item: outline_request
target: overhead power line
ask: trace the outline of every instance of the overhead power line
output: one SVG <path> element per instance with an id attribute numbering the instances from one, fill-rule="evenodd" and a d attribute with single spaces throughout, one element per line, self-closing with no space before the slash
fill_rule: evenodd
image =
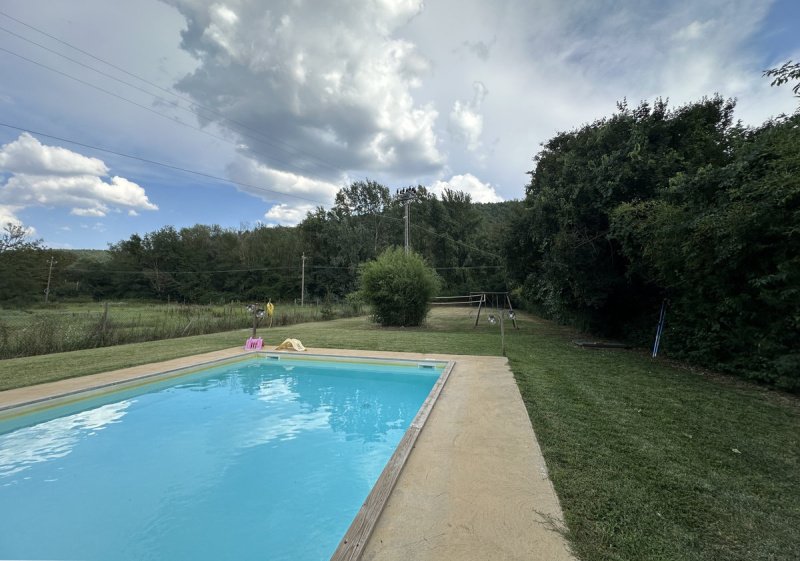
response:
<path id="1" fill-rule="evenodd" d="M 106 270 L 104 269 L 96 270 L 81 268 L 69 268 L 65 269 L 66 272 L 116 274 L 126 274 L 130 275 L 147 274 L 171 274 L 175 275 L 182 274 L 225 274 L 251 272 L 259 272 L 297 270 L 298 266 L 276 266 L 274 267 L 246 268 L 242 269 L 208 270 L 176 270 L 168 271 L 157 269 L 123 270 Z M 358 264 L 349 266 L 319 266 L 307 267 L 313 270 L 353 270 L 358 268 Z M 497 266 L 465 266 L 463 267 L 436 267 L 435 270 L 488 269 L 498 269 L 503 267 Z"/>
<path id="2" fill-rule="evenodd" d="M 19 131 L 26 132 L 43 137 L 106 153 L 125 158 L 182 172 L 255 190 L 314 203 L 323 206 L 330 203 L 315 199 L 234 180 L 162 162 L 128 154 L 121 152 L 42 132 L 29 129 L 6 123 L 0 122 L 0 126 Z M 412 227 L 437 237 L 444 239 L 468 249 L 487 255 L 495 259 L 501 259 L 497 254 L 477 247 L 455 239 L 449 235 L 443 234 L 417 224 L 412 224 Z M 385 215 L 384 218 L 404 223 L 404 219 Z"/>
<path id="3" fill-rule="evenodd" d="M 466 243 L 444 234 L 442 234 L 417 224 L 411 224 L 411 227 L 450 241 L 465 248 L 478 252 L 493 258 L 494 259 L 501 259 L 501 257 L 495 253 L 488 251 Z M 386 217 L 393 220 L 402 221 L 405 219 L 390 217 Z"/>
<path id="4" fill-rule="evenodd" d="M 347 171 L 315 155 L 289 143 L 267 135 L 261 131 L 252 127 L 247 124 L 227 116 L 216 110 L 193 99 L 180 94 L 169 88 L 165 88 L 137 74 L 131 72 L 90 52 L 80 48 L 49 33 L 0 10 L 0 15 L 28 28 L 126 75 L 136 79 L 175 98 L 186 102 L 207 112 L 252 134 L 243 133 L 240 129 L 239 133 L 268 144 L 287 153 L 293 153 L 302 155 L 332 170 L 345 174 Z M 151 92 L 77 60 L 5 28 L 0 29 L 16 37 L 81 66 L 159 99 L 170 102 Z M 178 106 L 183 110 L 199 116 L 195 110 Z M 251 134 L 259 135 L 257 139 Z"/>
<path id="5" fill-rule="evenodd" d="M 267 192 L 282 196 L 293 198 L 324 205 L 328 203 L 294 194 L 234 180 L 174 165 L 96 146 L 30 129 L 28 129 L 5 123 L 0 122 L 0 126 L 37 135 L 42 137 L 60 141 L 105 153 L 121 157 L 186 173 L 202 177 L 253 189 Z"/>
<path id="6" fill-rule="evenodd" d="M 108 66 L 170 95 L 200 108 L 230 123 L 259 135 L 262 138 L 254 139 L 274 146 L 278 142 L 299 154 L 303 154 L 332 169 L 344 173 L 348 173 L 343 169 L 335 166 L 290 144 L 267 136 L 263 133 L 245 124 L 230 118 L 209 107 L 161 86 L 40 29 L 0 10 L 1 15 Z M 0 47 L 1 51 L 68 78 L 145 110 L 180 125 L 191 129 L 236 147 L 237 143 L 203 129 L 184 122 L 96 85 L 7 49 Z M 35 134 L 116 155 L 167 168 L 245 187 L 277 194 L 323 205 L 329 203 L 212 175 L 181 167 L 121 153 L 42 133 L 36 131 Z M 0 26 L 1 30 L 88 69 L 168 103 L 169 101 L 140 87 L 83 63 Z M 495 254 L 414 223 L 412 227 L 469 249 L 489 256 L 495 259 L 501 259 Z M 275 161 L 300 170 L 295 164 L 271 156 Z M 180 109 L 199 116 L 196 111 L 177 105 Z M 0 123 L 0 125 L 19 130 L 25 130 L 18 127 Z M 391 220 L 405 221 L 399 218 L 386 217 Z M 237 131 L 246 136 L 253 136 Z"/>
<path id="7" fill-rule="evenodd" d="M 158 111 L 153 108 L 130 99 L 92 83 L 47 65 L 5 48 L 0 47 L 1 51 L 21 59 L 32 64 L 40 67 L 92 88 L 103 93 L 133 105 L 176 124 L 198 132 L 233 146 L 238 146 L 237 143 L 226 138 L 215 134 L 202 128 L 180 120 L 174 117 Z M 288 167 L 303 171 L 300 167 L 293 163 L 271 155 L 272 159 Z"/>
<path id="8" fill-rule="evenodd" d="M 77 268 L 67 268 L 66 272 L 79 272 L 84 273 L 101 272 L 104 274 L 212 274 L 221 273 L 226 274 L 248 272 L 263 272 L 277 270 L 292 270 L 298 268 L 294 266 L 277 266 L 275 267 L 268 267 L 220 270 L 170 270 L 151 269 L 129 270 L 97 270 Z"/>

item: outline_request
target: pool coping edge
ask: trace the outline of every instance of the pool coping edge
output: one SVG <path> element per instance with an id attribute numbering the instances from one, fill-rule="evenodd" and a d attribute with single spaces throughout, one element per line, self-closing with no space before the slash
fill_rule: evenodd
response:
<path id="1" fill-rule="evenodd" d="M 146 372 L 133 376 L 86 386 L 70 390 L 58 391 L 54 393 L 7 404 L 0 403 L 0 419 L 29 413 L 41 408 L 47 408 L 67 404 L 74 400 L 83 399 L 94 394 L 116 389 L 124 389 L 164 379 L 164 380 L 185 375 L 195 371 L 226 363 L 234 363 L 252 358 L 268 358 L 275 355 L 298 360 L 315 360 L 336 359 L 341 361 L 362 360 L 373 362 L 382 360 L 376 357 L 353 355 L 339 355 L 319 353 L 298 354 L 286 351 L 276 351 L 265 349 L 257 351 L 248 351 L 158 371 Z M 419 364 L 444 363 L 446 370 L 448 361 L 440 359 L 412 359 L 387 357 L 383 363 L 415 363 Z M 42 386 L 72 379 L 68 378 L 38 385 Z M 5 390 L 11 393 L 17 389 L 28 389 L 37 385 Z M 160 363 L 149 363 L 154 366 Z"/>
<path id="2" fill-rule="evenodd" d="M 418 438 L 456 363 L 454 360 L 449 360 L 397 446 L 339 544 L 329 561 L 358 561 L 391 494 Z"/>

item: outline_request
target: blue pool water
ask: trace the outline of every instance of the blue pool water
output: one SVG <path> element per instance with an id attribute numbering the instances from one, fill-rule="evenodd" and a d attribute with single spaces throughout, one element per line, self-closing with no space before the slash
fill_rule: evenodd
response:
<path id="1" fill-rule="evenodd" d="M 29 415 L 0 420 L 0 559 L 165 560 L 318 560 L 330 557 L 441 372 L 403 366 L 258 358 L 212 368 L 197 373 L 81 401 Z"/>

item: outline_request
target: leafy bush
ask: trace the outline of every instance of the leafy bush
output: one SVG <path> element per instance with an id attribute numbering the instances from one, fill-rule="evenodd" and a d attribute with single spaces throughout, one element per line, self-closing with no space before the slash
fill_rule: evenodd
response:
<path id="1" fill-rule="evenodd" d="M 438 293 L 440 282 L 435 272 L 428 266 L 420 255 L 411 251 L 407 256 L 402 248 L 389 248 L 375 260 L 364 265 L 361 275 L 361 292 L 365 301 L 371 305 L 374 321 L 386 326 L 418 326 L 423 322 L 430 308 L 430 300 Z"/>
<path id="2" fill-rule="evenodd" d="M 349 308 L 349 312 L 353 315 L 362 315 L 365 303 L 363 299 L 363 295 L 358 291 L 356 291 L 346 295 L 345 300 L 346 306 L 350 307 Z"/>
<path id="3" fill-rule="evenodd" d="M 649 345 L 663 299 L 670 301 L 662 347 L 663 354 L 800 393 L 800 228 L 800 113 L 768 121 L 759 127 L 746 129 L 732 122 L 733 104 L 716 96 L 669 112 L 661 100 L 651 108 L 645 103 L 633 111 L 623 104 L 616 115 L 554 137 L 538 155 L 526 198 L 527 212 L 516 217 L 505 244 L 509 275 L 520 286 L 525 302 L 550 317 L 590 331 Z"/>

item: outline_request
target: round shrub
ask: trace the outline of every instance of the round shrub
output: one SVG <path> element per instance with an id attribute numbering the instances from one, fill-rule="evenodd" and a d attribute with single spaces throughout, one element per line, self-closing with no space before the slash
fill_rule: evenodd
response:
<path id="1" fill-rule="evenodd" d="M 418 326 L 423 322 L 430 308 L 430 300 L 439 292 L 439 279 L 435 271 L 428 266 L 419 254 L 410 251 L 407 256 L 402 248 L 388 248 L 375 260 L 364 264 L 361 274 L 361 292 L 365 301 L 371 305 L 374 320 L 384 326 Z"/>

